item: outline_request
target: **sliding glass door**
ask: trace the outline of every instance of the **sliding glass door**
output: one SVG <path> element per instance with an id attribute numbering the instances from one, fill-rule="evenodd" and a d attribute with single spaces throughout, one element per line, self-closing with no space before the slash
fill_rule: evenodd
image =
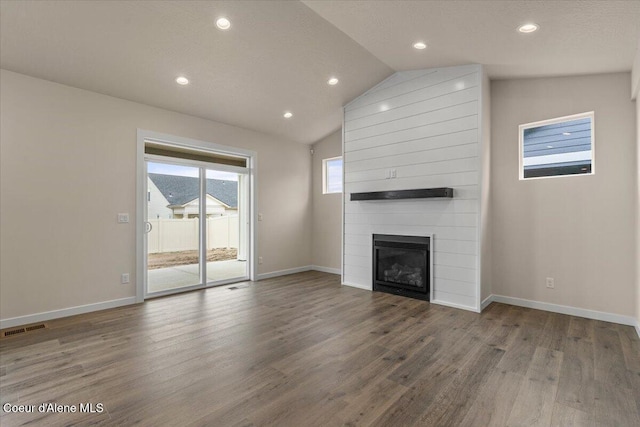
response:
<path id="1" fill-rule="evenodd" d="M 247 174 L 235 170 L 240 168 L 161 156 L 149 155 L 145 158 L 146 171 L 145 230 L 146 264 L 145 296 L 151 297 L 249 279 L 248 258 L 250 241 L 248 232 L 249 224 L 249 192 Z"/>
<path id="2" fill-rule="evenodd" d="M 207 282 L 212 283 L 248 276 L 247 254 L 248 250 L 247 228 L 245 179 L 242 174 L 206 169 L 207 200 L 206 205 L 206 248 L 207 252 L 206 273 Z"/>
<path id="3" fill-rule="evenodd" d="M 201 285 L 200 258 L 200 220 L 199 216 L 200 190 L 199 168 L 166 162 L 148 161 L 147 166 L 147 290 L 148 294 L 170 291 L 183 288 Z"/>

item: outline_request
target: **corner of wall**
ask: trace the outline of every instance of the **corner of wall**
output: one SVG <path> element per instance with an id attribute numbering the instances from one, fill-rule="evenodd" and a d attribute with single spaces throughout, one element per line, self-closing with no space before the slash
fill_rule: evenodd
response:
<path id="1" fill-rule="evenodd" d="M 636 278 L 636 316 L 637 322 L 636 329 L 640 337 L 640 98 L 638 97 L 640 89 L 640 51 L 636 57 L 636 65 L 634 68 L 634 75 L 636 79 L 635 84 L 636 91 L 635 95 L 636 109 L 636 193 Z"/>
<path id="2" fill-rule="evenodd" d="M 328 158 L 342 156 L 342 128 L 338 130 L 312 145 L 313 153 L 311 157 L 312 173 L 312 187 L 309 191 L 312 195 L 312 211 L 311 220 L 312 226 L 311 247 L 311 263 L 316 270 L 334 273 L 341 270 L 341 245 L 342 199 L 339 194 L 322 194 L 322 160 Z"/>
<path id="3" fill-rule="evenodd" d="M 636 317 L 637 321 L 636 330 L 640 337 L 640 102 L 639 98 L 640 92 L 640 40 L 639 40 L 632 71 L 632 99 L 635 99 L 636 105 L 636 172 L 637 176 L 636 183 L 636 269 Z"/>
<path id="4" fill-rule="evenodd" d="M 637 49 L 632 69 L 631 78 L 632 76 L 631 95 L 631 99 L 636 99 L 640 92 L 640 41 L 639 39 Z"/>
<path id="5" fill-rule="evenodd" d="M 482 71 L 482 90 L 481 123 L 479 123 L 479 129 L 481 129 L 481 178 L 482 193 L 481 206 L 481 226 L 480 230 L 481 252 L 480 300 L 480 311 L 484 309 L 490 302 L 492 291 L 493 272 L 492 249 L 493 219 L 492 221 L 491 182 L 491 118 L 490 81 L 488 75 L 484 69 Z"/>

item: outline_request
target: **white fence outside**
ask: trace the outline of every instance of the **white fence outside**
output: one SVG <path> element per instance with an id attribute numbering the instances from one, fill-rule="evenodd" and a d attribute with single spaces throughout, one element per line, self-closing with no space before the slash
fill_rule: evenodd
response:
<path id="1" fill-rule="evenodd" d="M 191 219 L 152 219 L 148 221 L 153 229 L 147 234 L 148 253 L 173 252 L 191 250 L 197 250 L 199 240 L 198 236 L 199 218 Z M 224 248 L 238 248 L 239 238 L 239 224 L 237 215 L 207 218 L 207 249 Z"/>

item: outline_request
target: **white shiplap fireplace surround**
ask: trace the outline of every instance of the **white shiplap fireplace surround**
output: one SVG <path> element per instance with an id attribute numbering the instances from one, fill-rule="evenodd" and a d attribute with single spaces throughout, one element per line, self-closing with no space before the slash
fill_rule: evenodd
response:
<path id="1" fill-rule="evenodd" d="M 400 72 L 394 74 L 344 107 L 343 145 L 344 173 L 343 255 L 342 281 L 344 285 L 372 290 L 372 234 L 433 236 L 431 249 L 433 258 L 432 302 L 479 312 L 482 307 L 482 300 L 490 295 L 490 260 L 488 208 L 489 188 L 489 81 L 480 65 L 463 66 Z M 450 187 L 454 189 L 453 198 L 364 201 L 350 201 L 350 193 L 429 188 Z"/>

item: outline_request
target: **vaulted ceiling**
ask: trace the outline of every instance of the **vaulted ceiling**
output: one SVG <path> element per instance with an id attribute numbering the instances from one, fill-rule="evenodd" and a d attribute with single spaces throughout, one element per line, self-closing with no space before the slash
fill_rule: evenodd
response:
<path id="1" fill-rule="evenodd" d="M 485 64 L 492 79 L 630 71 L 640 36 L 640 1 L 216 1 L 0 1 L 0 66 L 4 69 L 100 93 L 271 134 L 302 143 L 312 143 L 341 127 L 341 106 L 396 71 L 474 63 Z M 519 34 L 517 26 L 532 21 L 541 27 L 533 34 Z M 214 23 L 221 15 L 231 20 L 231 28 L 222 32 Z M 176 85 L 175 78 L 182 75 L 191 80 L 187 86 Z M 427 49 L 415 50 L 411 44 L 420 40 L 428 45 Z M 326 80 L 335 76 L 340 82 L 330 87 Z M 282 117 L 285 110 L 294 113 L 289 120 Z"/>

